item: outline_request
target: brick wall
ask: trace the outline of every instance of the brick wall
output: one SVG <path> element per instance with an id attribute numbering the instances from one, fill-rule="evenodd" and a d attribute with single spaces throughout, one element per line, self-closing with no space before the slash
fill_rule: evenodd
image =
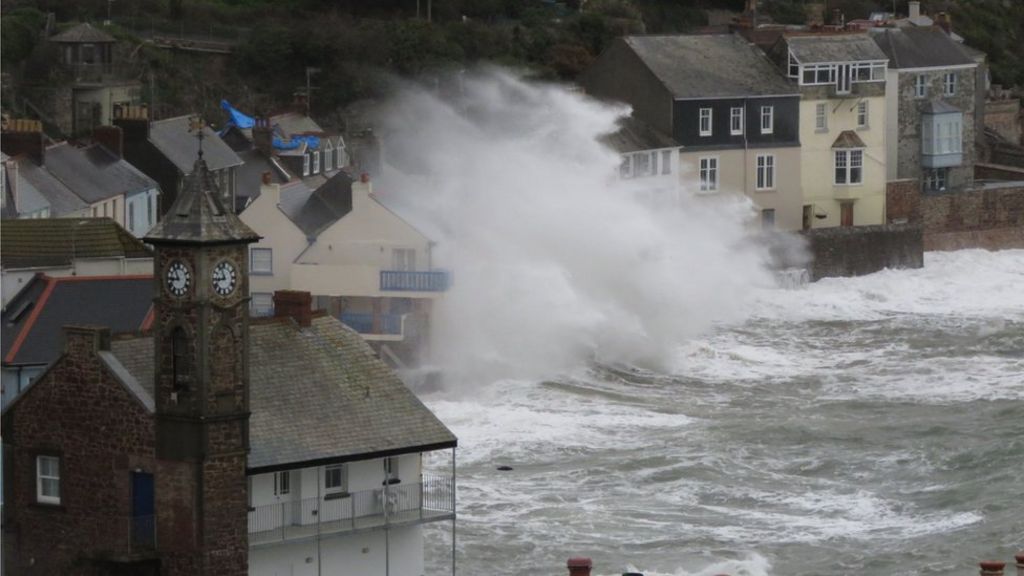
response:
<path id="1" fill-rule="evenodd" d="M 930 250 L 949 250 L 965 248 L 1024 248 L 1024 185 L 979 189 L 961 193 L 941 195 L 927 195 L 922 198 L 922 214 L 925 233 L 925 249 Z"/>
<path id="2" fill-rule="evenodd" d="M 921 218 L 921 194 L 919 181 L 915 179 L 905 179 L 888 182 L 886 194 L 886 215 L 888 223 L 919 223 Z"/>
<path id="3" fill-rule="evenodd" d="M 109 329 L 83 327 L 67 330 L 65 355 L 24 393 L 4 418 L 4 442 L 12 446 L 4 468 L 12 468 L 4 487 L 7 519 L 3 540 L 14 539 L 3 560 L 6 574 L 98 574 L 100 560 L 130 557 L 131 473 L 136 470 L 155 471 L 153 421 L 150 413 L 126 388 L 116 381 L 95 353 L 109 342 Z M 60 457 L 60 505 L 36 503 L 36 456 L 42 453 Z"/>
<path id="4" fill-rule="evenodd" d="M 891 225 L 840 227 L 815 229 L 804 232 L 812 258 L 809 270 L 812 281 L 827 277 L 840 277 L 866 275 L 887 268 L 919 268 L 923 266 L 922 228 L 917 224 Z"/>

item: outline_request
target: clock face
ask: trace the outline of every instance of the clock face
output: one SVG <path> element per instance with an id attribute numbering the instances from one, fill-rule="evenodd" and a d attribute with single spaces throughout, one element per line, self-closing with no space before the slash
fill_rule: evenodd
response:
<path id="1" fill-rule="evenodd" d="M 191 274 L 189 269 L 185 263 L 179 260 L 175 260 L 168 266 L 166 274 L 166 279 L 168 291 L 173 295 L 177 297 L 183 296 L 188 292 L 191 282 Z"/>
<path id="2" fill-rule="evenodd" d="M 237 274 L 234 265 L 228 261 L 221 261 L 214 267 L 212 277 L 212 286 L 216 294 L 222 296 L 226 296 L 232 293 L 235 289 L 237 281 Z"/>

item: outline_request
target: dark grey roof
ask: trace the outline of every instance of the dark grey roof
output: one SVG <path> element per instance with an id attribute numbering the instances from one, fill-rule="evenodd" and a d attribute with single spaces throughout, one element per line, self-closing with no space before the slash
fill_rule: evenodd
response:
<path id="1" fill-rule="evenodd" d="M 115 43 L 116 39 L 105 32 L 94 27 L 88 23 L 82 23 L 48 39 L 53 42 L 64 43 Z"/>
<path id="2" fill-rule="evenodd" d="M 92 145 L 85 148 L 77 148 L 66 143 L 61 143 L 46 149 L 45 158 L 45 169 L 58 178 L 79 197 L 90 204 L 123 194 L 129 195 L 157 188 L 157 183 L 129 163 L 113 154 L 101 145 Z"/>
<path id="3" fill-rule="evenodd" d="M 636 117 L 632 116 L 621 118 L 618 123 L 619 129 L 601 138 L 603 142 L 618 152 L 623 153 L 668 148 L 679 148 L 679 144 L 669 136 L 662 133 Z"/>
<path id="4" fill-rule="evenodd" d="M 907 27 L 901 28 L 871 29 L 872 38 L 889 59 L 889 67 L 894 69 L 957 66 L 976 64 L 973 58 L 966 53 L 963 46 L 952 40 L 940 27 Z"/>
<path id="5" fill-rule="evenodd" d="M 665 35 L 661 36 L 628 36 L 616 41 L 624 41 L 662 82 L 675 98 L 706 98 L 769 95 L 794 95 L 799 92 L 782 78 L 776 69 L 758 49 L 737 35 Z"/>
<path id="6" fill-rule="evenodd" d="M 277 127 L 285 137 L 289 137 L 295 134 L 324 134 L 327 132 L 321 127 L 310 117 L 296 112 L 287 112 L 285 113 L 273 116 L 269 119 L 272 126 Z"/>
<path id="7" fill-rule="evenodd" d="M 145 242 L 156 243 L 162 242 L 183 243 L 217 243 L 243 241 L 255 241 L 261 238 L 235 215 L 233 206 L 223 206 L 215 177 L 207 167 L 204 158 L 197 158 L 194 167 L 184 179 L 182 189 L 165 215 L 149 232 L 145 238 Z"/>
<path id="8" fill-rule="evenodd" d="M 89 204 L 80 198 L 75 193 L 49 172 L 43 168 L 38 166 L 27 157 L 21 157 L 16 159 L 18 163 L 19 194 L 26 198 L 43 198 L 49 204 L 51 217 L 59 217 L 68 215 L 88 208 Z"/>
<path id="9" fill-rule="evenodd" d="M 245 207 L 249 201 L 259 197 L 263 174 L 269 172 L 271 176 L 271 183 L 283 184 L 289 181 L 288 174 L 275 164 L 261 152 L 255 149 L 245 150 L 237 153 L 244 163 L 236 170 L 236 203 L 235 210 L 237 214 Z"/>
<path id="10" fill-rule="evenodd" d="M 286 200 L 282 193 L 281 209 L 290 220 L 310 238 L 316 237 L 325 229 L 348 214 L 352 209 L 352 179 L 346 172 L 339 171 L 316 190 L 305 196 L 299 193 L 289 193 Z"/>
<path id="11" fill-rule="evenodd" d="M 786 36 L 785 38 L 790 50 L 801 64 L 813 64 L 818 63 L 841 62 L 883 61 L 888 58 L 869 35 L 865 33 L 826 35 Z"/>
<path id="12" fill-rule="evenodd" d="M 33 218 L 8 221 L 0 227 L 0 263 L 5 269 L 69 265 L 76 258 L 122 257 L 127 258 L 147 258 L 152 256 L 143 243 L 110 218 Z"/>
<path id="13" fill-rule="evenodd" d="M 374 353 L 359 335 L 331 316 L 314 317 L 311 327 L 301 328 L 290 319 L 254 320 L 250 327 L 250 447 L 248 469 L 254 470 L 319 462 L 354 460 L 383 452 L 400 452 L 456 446 L 456 438 Z M 121 363 L 148 393 L 152 394 L 153 354 L 151 337 L 113 340 L 111 349 Z"/>
<path id="14" fill-rule="evenodd" d="M 10 301 L 2 313 L 3 361 L 5 365 L 45 365 L 55 360 L 61 352 L 61 328 L 69 324 L 92 324 L 109 326 L 113 332 L 134 332 L 142 328 L 152 306 L 152 276 L 93 277 L 85 276 L 53 278 L 40 275 L 36 277 Z"/>
<path id="15" fill-rule="evenodd" d="M 197 138 L 190 131 L 190 116 L 181 116 L 151 123 L 149 137 L 150 142 L 176 166 L 181 173 L 186 175 L 191 172 L 198 148 Z M 210 170 L 215 171 L 243 164 L 238 155 L 207 125 L 203 130 L 204 138 L 202 144 L 204 157 Z"/>
<path id="16" fill-rule="evenodd" d="M 921 112 L 924 114 L 941 114 L 962 113 L 961 109 L 946 102 L 941 100 L 931 100 L 923 106 Z"/>

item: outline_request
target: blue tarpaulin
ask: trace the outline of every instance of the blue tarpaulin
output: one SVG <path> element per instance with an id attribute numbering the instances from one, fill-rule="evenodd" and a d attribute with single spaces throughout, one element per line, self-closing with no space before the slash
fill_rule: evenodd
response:
<path id="1" fill-rule="evenodd" d="M 272 142 L 273 147 L 280 150 L 292 150 L 300 147 L 302 142 L 305 142 L 309 148 L 319 148 L 320 142 L 319 137 L 310 135 L 296 135 L 291 137 L 291 139 L 287 141 L 275 136 Z"/>
<path id="2" fill-rule="evenodd" d="M 230 105 L 228 101 L 222 99 L 220 106 L 229 114 L 231 123 L 232 123 L 239 128 L 245 129 L 252 128 L 255 124 L 255 120 L 251 117 L 244 114 Z"/>

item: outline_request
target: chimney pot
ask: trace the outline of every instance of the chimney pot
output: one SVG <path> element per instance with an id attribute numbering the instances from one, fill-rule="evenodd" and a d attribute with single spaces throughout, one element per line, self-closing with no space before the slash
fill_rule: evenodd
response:
<path id="1" fill-rule="evenodd" d="M 273 296 L 274 310 L 274 316 L 278 318 L 290 317 L 300 326 L 307 327 L 311 325 L 312 319 L 312 300 L 310 292 L 287 290 L 280 290 L 275 292 Z"/>
<path id="2" fill-rule="evenodd" d="M 1002 576 L 1004 571 L 1005 563 L 996 561 L 983 561 L 979 563 L 980 569 L 980 576 Z"/>
<path id="3" fill-rule="evenodd" d="M 368 173 L 364 172 L 360 174 L 360 182 L 363 183 L 367 183 L 370 181 L 370 177 Z"/>
<path id="4" fill-rule="evenodd" d="M 272 173 L 268 171 L 266 171 L 262 173 L 261 178 L 261 182 L 265 185 L 270 185 L 272 182 Z"/>
<path id="5" fill-rule="evenodd" d="M 567 566 L 570 576 L 590 576 L 592 566 L 592 562 L 590 558 L 582 557 L 573 557 L 568 559 Z"/>

